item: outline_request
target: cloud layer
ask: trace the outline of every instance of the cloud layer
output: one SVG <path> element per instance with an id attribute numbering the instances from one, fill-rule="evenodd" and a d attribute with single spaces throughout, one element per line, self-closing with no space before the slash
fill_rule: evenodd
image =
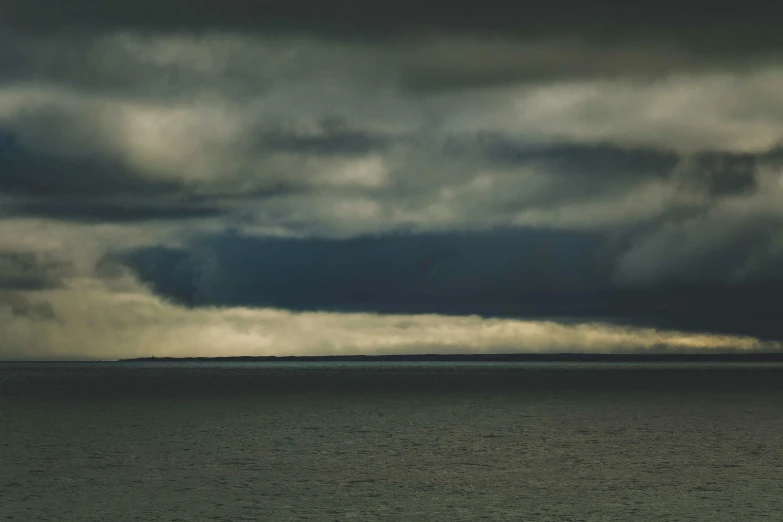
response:
<path id="1" fill-rule="evenodd" d="M 31 0 L 0 5 L 0 291 L 5 308 L 3 329 L 18 333 L 44 322 L 39 341 L 12 341 L 42 354 L 47 342 L 79 352 L 81 318 L 59 310 L 78 295 L 106 295 L 107 325 L 118 321 L 128 296 L 164 311 L 172 324 L 154 326 L 156 349 L 166 350 L 161 332 L 214 317 L 225 328 L 239 328 L 235 314 L 275 313 L 294 326 L 315 319 L 324 339 L 343 321 L 366 320 L 363 344 L 333 335 L 356 349 L 378 350 L 368 340 L 398 316 L 432 322 L 401 335 L 409 347 L 432 337 L 438 322 L 473 332 L 556 317 L 602 318 L 602 327 L 628 333 L 632 325 L 781 340 L 779 295 L 783 284 L 783 40 L 773 22 L 776 13 L 715 6 L 708 11 L 648 4 L 629 9 L 611 1 L 590 7 L 544 2 L 519 19 L 500 6 L 362 8 L 352 1 L 307 7 L 267 1 L 252 9 L 243 3 L 120 2 L 105 6 Z M 577 345 L 592 334 L 565 322 L 540 327 Z M 122 328 L 145 332 L 146 311 Z M 506 337 L 480 346 L 506 346 Z M 6 353 L 26 353 L 14 344 Z"/>
<path id="2" fill-rule="evenodd" d="M 26 301 L 9 299 L 6 293 L 0 301 L 0 324 L 5 334 L 0 359 L 121 358 L 148 356 L 311 355 L 320 354 L 471 353 L 548 352 L 652 352 L 728 350 L 759 351 L 781 349 L 780 343 L 761 342 L 751 337 L 684 333 L 646 328 L 619 327 L 597 322 L 566 324 L 561 322 L 455 317 L 425 314 L 412 315 L 355 313 L 293 312 L 271 308 L 235 308 L 190 310 L 167 303 L 135 286 L 131 280 L 125 280 L 123 288 L 112 288 L 87 280 L 70 280 L 67 289 L 47 290 Z"/>

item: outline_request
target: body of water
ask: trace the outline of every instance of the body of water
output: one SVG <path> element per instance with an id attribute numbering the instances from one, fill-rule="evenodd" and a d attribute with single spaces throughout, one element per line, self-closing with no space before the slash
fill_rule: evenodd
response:
<path id="1" fill-rule="evenodd" d="M 553 520 L 679 520 L 783 520 L 783 364 L 422 363 L 142 363 L 0 363 L 0 520 L 36 521 L 357 520 Z"/>

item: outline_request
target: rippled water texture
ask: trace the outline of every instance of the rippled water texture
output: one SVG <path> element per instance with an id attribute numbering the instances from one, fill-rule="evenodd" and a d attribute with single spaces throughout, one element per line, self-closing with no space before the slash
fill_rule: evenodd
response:
<path id="1" fill-rule="evenodd" d="M 0 365 L 0 519 L 25 521 L 330 520 L 783 520 L 783 366 L 772 364 L 695 364 L 287 363 L 10 363 Z"/>

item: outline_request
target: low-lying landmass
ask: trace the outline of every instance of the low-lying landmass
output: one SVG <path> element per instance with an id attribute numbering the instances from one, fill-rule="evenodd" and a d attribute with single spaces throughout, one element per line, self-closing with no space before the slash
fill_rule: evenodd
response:
<path id="1" fill-rule="evenodd" d="M 121 360 L 141 362 L 329 362 L 370 362 L 381 361 L 402 362 L 406 361 L 419 362 L 783 362 L 783 353 L 773 352 L 750 353 L 744 352 L 729 352 L 727 353 L 526 353 L 504 354 L 411 354 L 389 355 L 339 355 L 317 356 L 233 356 L 211 357 L 145 357 Z"/>

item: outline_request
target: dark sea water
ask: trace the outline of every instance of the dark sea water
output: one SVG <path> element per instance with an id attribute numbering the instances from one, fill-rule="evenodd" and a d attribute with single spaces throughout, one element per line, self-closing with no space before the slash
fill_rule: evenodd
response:
<path id="1" fill-rule="evenodd" d="M 422 363 L 0 363 L 0 520 L 36 521 L 383 520 L 523 520 L 714 521 L 783 520 L 783 366 L 778 364 Z"/>

